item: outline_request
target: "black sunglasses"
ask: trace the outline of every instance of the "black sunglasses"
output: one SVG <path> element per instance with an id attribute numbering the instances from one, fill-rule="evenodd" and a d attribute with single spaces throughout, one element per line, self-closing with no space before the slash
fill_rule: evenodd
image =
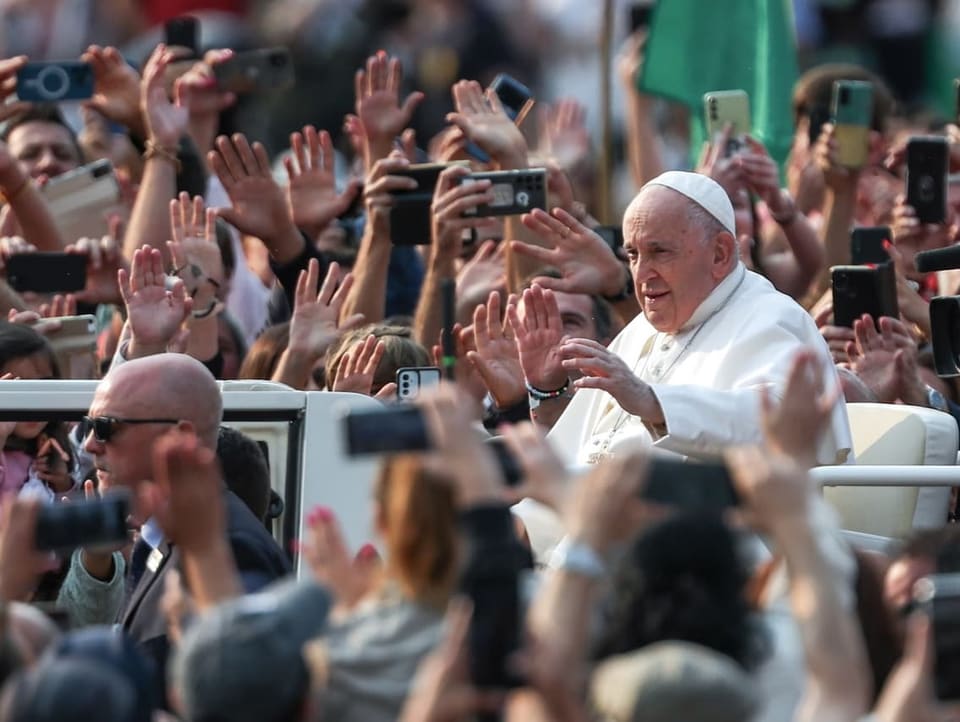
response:
<path id="1" fill-rule="evenodd" d="M 108 416 L 89 417 L 84 415 L 82 422 L 83 426 L 83 439 L 92 431 L 95 439 L 102 443 L 107 443 L 123 424 L 149 424 L 153 423 L 178 424 L 180 420 L 168 419 L 130 419 Z"/>

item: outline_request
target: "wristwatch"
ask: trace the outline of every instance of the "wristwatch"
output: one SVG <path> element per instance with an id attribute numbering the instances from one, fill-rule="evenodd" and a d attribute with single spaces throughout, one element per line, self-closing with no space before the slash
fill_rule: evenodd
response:
<path id="1" fill-rule="evenodd" d="M 599 579 L 605 574 L 605 565 L 599 554 L 587 544 L 573 540 L 569 537 L 564 537 L 557 545 L 551 554 L 548 565 L 552 569 L 581 575 L 590 579 Z"/>
<path id="2" fill-rule="evenodd" d="M 926 390 L 926 398 L 927 404 L 930 408 L 944 412 L 949 413 L 949 406 L 947 400 L 941 392 L 927 385 Z"/>

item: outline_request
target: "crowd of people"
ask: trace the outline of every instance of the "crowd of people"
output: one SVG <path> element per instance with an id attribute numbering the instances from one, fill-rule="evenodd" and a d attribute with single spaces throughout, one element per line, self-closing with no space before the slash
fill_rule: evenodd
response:
<path id="1" fill-rule="evenodd" d="M 381 49 L 355 68 L 348 114 L 327 125 L 287 126 L 288 147 L 277 148 L 276 117 L 226 121 L 241 98 L 217 85 L 217 67 L 236 57 L 228 42 L 189 59 L 182 48 L 156 44 L 139 70 L 113 45 L 90 45 L 79 57 L 92 68 L 93 95 L 78 107 L 26 102 L 14 94 L 24 55 L 0 59 L 0 312 L 0 381 L 98 378 L 96 394 L 82 423 L 53 419 L 0 422 L 0 721 L 445 722 L 475 719 L 739 722 L 784 720 L 914 722 L 960 720 L 958 623 L 923 595 L 940 576 L 960 572 L 955 494 L 931 511 L 931 525 L 879 553 L 854 546 L 809 473 L 814 466 L 856 463 L 846 403 L 868 402 L 933 408 L 960 421 L 960 387 L 933 372 L 929 299 L 960 291 L 956 273 L 919 274 L 915 255 L 960 241 L 960 201 L 952 181 L 946 222 L 923 225 L 903 194 L 906 139 L 935 131 L 949 142 L 951 171 L 960 170 L 960 129 L 907 116 L 882 78 L 857 65 L 821 65 L 802 75 L 794 90 L 795 137 L 784 175 L 758 139 L 746 136 L 731 153 L 731 128 L 709 140 L 695 169 L 672 167 L 650 98 L 638 90 L 645 38 L 642 31 L 627 40 L 618 61 L 632 199 L 619 219 L 623 243 L 611 242 L 595 183 L 599 169 L 585 108 L 573 99 L 538 99 L 542 111 L 519 124 L 469 71 L 448 79 L 444 103 L 410 83 L 410 67 Z M 372 487 L 374 541 L 352 550 L 331 507 L 304 510 L 306 535 L 284 550 L 270 532 L 285 503 L 271 487 L 269 461 L 255 440 L 224 424 L 219 379 L 271 380 L 304 391 L 360 394 L 419 409 L 429 448 L 384 455 Z M 834 323 L 829 269 L 851 263 L 850 229 L 887 225 L 900 316 Z M 98 238 L 66 236 L 43 189 L 56 178 L 103 159 L 109 161 L 121 193 Z M 130 504 L 129 539 L 50 552 L 39 542 L 38 525 L 51 508 L 87 505 L 121 495 Z M 841 133 L 826 118 L 835 81 L 868 81 L 874 94 L 868 161 L 861 169 L 841 165 Z M 69 294 L 18 292 L 6 271 L 13 259 L 53 251 L 84 259 L 86 286 Z M 502 183 L 473 173 L 543 170 L 546 206 L 499 217 L 473 212 L 503 198 Z M 95 317 L 96 359 L 67 365 L 54 348 L 74 316 Z M 665 489 L 685 487 L 703 469 L 728 478 L 734 505 L 703 507 Z M 445 378 L 412 401 L 398 401 L 397 370 L 437 366 Z M 429 70 L 421 57 L 415 79 L 446 77 L 450 67 Z M 407 209 L 418 190 L 424 229 Z M 504 478 L 503 454 L 515 463 L 520 480 Z M 421 164 L 442 164 L 429 188 Z M 416 246 L 395 242 L 420 232 Z"/>

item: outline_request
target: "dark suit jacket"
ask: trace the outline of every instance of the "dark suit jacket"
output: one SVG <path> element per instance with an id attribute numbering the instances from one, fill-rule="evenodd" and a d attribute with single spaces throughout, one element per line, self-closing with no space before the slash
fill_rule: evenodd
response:
<path id="1" fill-rule="evenodd" d="M 177 548 L 164 541 L 159 550 L 164 555 L 154 571 L 148 565 L 128 601 L 119 612 L 118 621 L 126 632 L 156 664 L 157 681 L 166 703 L 165 675 L 169 646 L 167 638 L 167 622 L 161 607 L 165 584 L 164 580 L 167 570 L 180 567 L 180 556 Z M 290 566 L 283 552 L 261 523 L 234 493 L 227 491 L 225 495 L 227 515 L 228 535 L 234 558 L 246 592 L 257 591 L 271 582 L 290 573 Z"/>

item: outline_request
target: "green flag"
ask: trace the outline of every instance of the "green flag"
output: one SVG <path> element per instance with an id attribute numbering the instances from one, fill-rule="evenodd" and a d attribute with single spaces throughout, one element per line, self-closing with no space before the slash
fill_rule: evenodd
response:
<path id="1" fill-rule="evenodd" d="M 793 134 L 791 103 L 793 86 L 798 76 L 796 46 L 791 0 L 658 0 L 651 22 L 642 71 L 637 86 L 644 92 L 665 97 L 686 105 L 691 111 L 691 134 L 693 156 L 697 158 L 705 132 L 703 95 L 709 91 L 741 89 L 749 94 L 753 134 L 765 144 L 774 159 L 782 164 L 788 154 Z"/>

